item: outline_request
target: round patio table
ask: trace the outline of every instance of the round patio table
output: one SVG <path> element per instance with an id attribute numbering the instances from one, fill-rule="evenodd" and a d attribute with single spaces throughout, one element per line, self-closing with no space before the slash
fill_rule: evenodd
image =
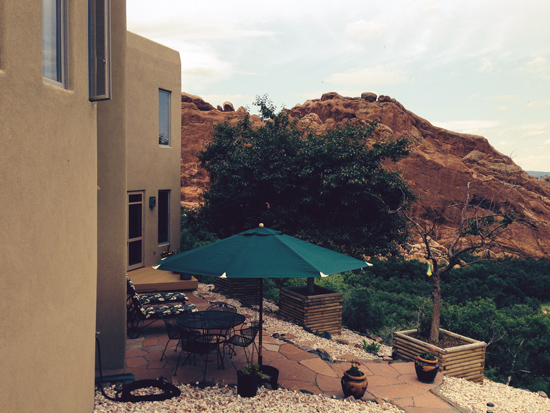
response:
<path id="1" fill-rule="evenodd" d="M 185 328 L 196 330 L 229 330 L 239 325 L 244 323 L 245 319 L 244 315 L 240 314 L 221 311 L 201 311 L 197 312 L 190 312 L 180 315 L 176 320 L 177 324 Z"/>
<path id="2" fill-rule="evenodd" d="M 208 357 L 208 353 L 216 351 L 218 358 L 218 368 L 224 368 L 224 355 L 225 351 L 220 351 L 220 345 L 225 349 L 225 344 L 231 331 L 237 326 L 244 323 L 245 318 L 242 314 L 220 311 L 201 311 L 185 313 L 176 318 L 176 322 L 182 329 L 193 330 L 198 334 L 190 336 L 193 337 L 191 345 L 186 347 L 182 344 L 182 352 L 184 348 L 190 353 L 201 354 L 205 356 L 205 364 L 203 382 L 206 378 L 206 372 Z M 177 367 L 174 375 L 177 373 Z"/>

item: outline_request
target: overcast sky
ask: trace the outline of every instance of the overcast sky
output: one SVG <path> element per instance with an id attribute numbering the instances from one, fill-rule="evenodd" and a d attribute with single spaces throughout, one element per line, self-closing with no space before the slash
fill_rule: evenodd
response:
<path id="1" fill-rule="evenodd" d="M 200 96 L 215 106 L 228 102 L 254 110 L 252 103 L 257 95 L 267 94 L 276 106 L 289 108 L 332 91 L 351 97 L 357 97 L 366 92 L 388 95 L 402 103 L 406 108 L 436 125 L 455 131 L 484 135 L 499 152 L 512 157 L 524 170 L 550 171 L 550 1 L 544 0 L 339 0 L 245 1 L 127 0 L 128 29 L 179 51 L 182 64 L 182 91 Z"/>

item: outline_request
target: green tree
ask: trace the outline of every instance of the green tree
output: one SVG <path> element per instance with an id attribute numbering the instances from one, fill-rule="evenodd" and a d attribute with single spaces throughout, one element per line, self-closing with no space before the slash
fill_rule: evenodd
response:
<path id="1" fill-rule="evenodd" d="M 398 160 L 409 153 L 409 144 L 405 138 L 373 142 L 372 136 L 378 124 L 347 123 L 319 134 L 298 128 L 297 122 L 290 119 L 284 110 L 276 114 L 272 103 L 265 97 L 255 100 L 264 122 L 258 127 L 254 127 L 249 116 L 245 115 L 235 126 L 225 123 L 214 126 L 213 138 L 198 155 L 201 166 L 209 173 L 210 185 L 204 196 L 204 203 L 199 213 L 201 223 L 222 238 L 255 226 L 262 222 L 267 226 L 316 244 L 355 256 L 386 254 L 395 251 L 396 240 L 406 234 L 406 222 L 403 216 L 395 212 L 412 200 L 413 196 L 398 173 L 383 168 L 385 162 Z"/>

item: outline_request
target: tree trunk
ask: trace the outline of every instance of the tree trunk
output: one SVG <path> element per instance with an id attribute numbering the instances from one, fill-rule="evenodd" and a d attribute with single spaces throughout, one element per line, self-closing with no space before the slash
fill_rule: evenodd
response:
<path id="1" fill-rule="evenodd" d="M 312 277 L 308 277 L 307 280 L 307 294 L 314 295 L 315 291 L 315 279 Z"/>
<path id="2" fill-rule="evenodd" d="M 440 326 L 441 306 L 441 297 L 440 276 L 438 271 L 434 271 L 433 278 L 433 289 L 432 293 L 433 303 L 433 307 L 432 320 L 430 334 L 430 343 L 437 345 L 439 344 L 439 330 Z"/>

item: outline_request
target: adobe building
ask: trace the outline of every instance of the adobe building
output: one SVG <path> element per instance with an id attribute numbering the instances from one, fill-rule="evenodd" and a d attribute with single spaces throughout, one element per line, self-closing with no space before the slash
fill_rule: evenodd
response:
<path id="1" fill-rule="evenodd" d="M 104 369 L 123 366 L 126 335 L 126 272 L 137 264 L 145 266 L 159 263 L 161 250 L 170 242 L 177 251 L 179 231 L 180 143 L 180 60 L 177 52 L 126 32 L 126 1 L 92 0 L 5 0 L 0 3 L 0 197 L 0 372 L 0 405 L 3 411 L 88 412 L 93 410 L 95 366 L 96 361 L 95 338 L 99 331 Z M 135 193 L 143 196 L 141 245 L 131 244 L 130 218 L 136 216 Z M 150 198 L 155 198 L 155 206 L 149 207 Z"/>

